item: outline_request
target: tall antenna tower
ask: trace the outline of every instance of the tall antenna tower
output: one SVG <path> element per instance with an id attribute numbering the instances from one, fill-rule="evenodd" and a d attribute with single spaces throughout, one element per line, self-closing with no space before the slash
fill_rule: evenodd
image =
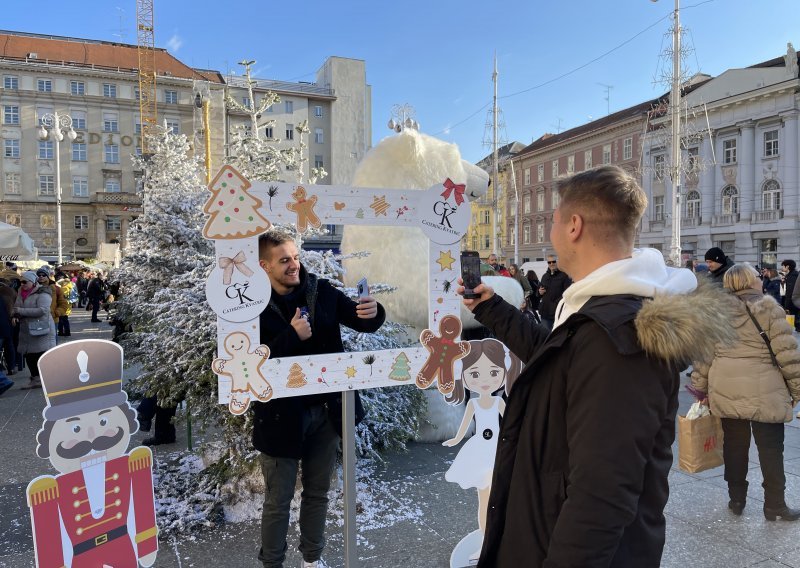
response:
<path id="1" fill-rule="evenodd" d="M 606 93 L 604 100 L 606 101 L 607 105 L 607 115 L 611 114 L 610 113 L 610 93 L 614 86 L 602 83 L 596 83 L 601 86 L 605 89 Z"/>
<path id="2" fill-rule="evenodd" d="M 154 9 L 153 0 L 137 0 L 137 37 L 139 96 L 139 101 L 142 131 L 142 154 L 148 155 L 148 135 L 152 133 L 157 124 L 156 72 L 154 30 Z"/>

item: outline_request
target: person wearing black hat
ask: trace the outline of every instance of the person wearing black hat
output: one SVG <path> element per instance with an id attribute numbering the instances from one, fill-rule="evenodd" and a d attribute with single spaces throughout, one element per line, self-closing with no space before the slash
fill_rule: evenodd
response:
<path id="1" fill-rule="evenodd" d="M 732 260 L 728 258 L 720 248 L 716 247 L 711 247 L 705 254 L 704 258 L 708 266 L 709 271 L 708 276 L 711 281 L 722 286 L 724 274 L 735 264 Z"/>

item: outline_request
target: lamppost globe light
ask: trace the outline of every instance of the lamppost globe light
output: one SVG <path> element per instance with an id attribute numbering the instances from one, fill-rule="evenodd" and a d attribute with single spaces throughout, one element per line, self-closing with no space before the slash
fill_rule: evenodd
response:
<path id="1" fill-rule="evenodd" d="M 78 136 L 76 131 L 72 128 L 71 127 L 67 133 L 67 135 L 70 141 L 74 141 L 77 137 Z"/>
<path id="2" fill-rule="evenodd" d="M 48 137 L 48 130 L 43 126 L 45 125 L 40 125 L 40 126 L 37 131 L 38 137 L 38 138 L 42 140 L 46 140 Z"/>
<path id="3" fill-rule="evenodd" d="M 60 128 L 56 128 L 53 132 L 53 136 L 60 142 L 64 140 L 64 135 L 61 129 Z"/>

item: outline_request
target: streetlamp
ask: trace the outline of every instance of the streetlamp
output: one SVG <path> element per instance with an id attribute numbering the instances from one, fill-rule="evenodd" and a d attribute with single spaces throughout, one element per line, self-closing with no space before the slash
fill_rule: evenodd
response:
<path id="1" fill-rule="evenodd" d="M 56 194 L 57 214 L 58 250 L 58 266 L 63 265 L 62 240 L 62 228 L 61 205 L 62 197 L 60 167 L 60 143 L 63 139 L 65 134 L 72 141 L 76 140 L 77 134 L 72 127 L 72 118 L 66 114 L 55 113 L 47 113 L 40 117 L 40 126 L 38 130 L 38 138 L 43 141 L 52 136 L 54 142 Z"/>

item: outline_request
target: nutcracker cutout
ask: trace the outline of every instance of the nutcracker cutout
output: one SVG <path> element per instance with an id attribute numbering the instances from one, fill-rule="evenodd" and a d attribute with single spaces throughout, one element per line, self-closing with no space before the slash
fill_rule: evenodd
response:
<path id="1" fill-rule="evenodd" d="M 39 360 L 39 369 L 47 404 L 43 412 L 44 422 L 37 436 L 37 456 L 48 459 L 59 474 L 41 476 L 31 481 L 27 488 L 27 500 L 31 515 L 37 567 L 105 568 L 132 568 L 153 566 L 157 552 L 157 536 L 152 475 L 152 454 L 149 448 L 139 446 L 126 454 L 131 437 L 139 428 L 135 413 L 122 390 L 123 349 L 113 342 L 101 340 L 85 340 L 66 343 L 47 351 Z"/>

